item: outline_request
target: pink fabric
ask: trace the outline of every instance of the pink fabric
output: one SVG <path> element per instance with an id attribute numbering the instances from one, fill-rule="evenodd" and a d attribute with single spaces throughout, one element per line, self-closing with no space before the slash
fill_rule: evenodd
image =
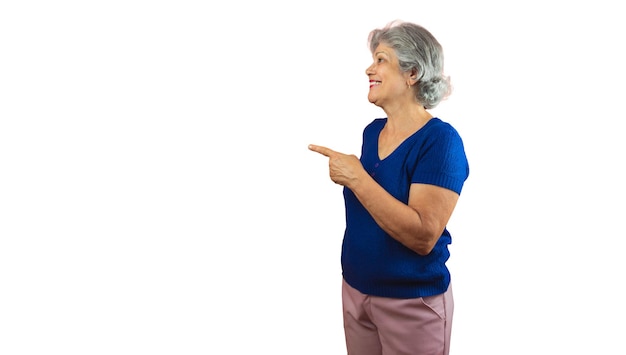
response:
<path id="1" fill-rule="evenodd" d="M 348 355 L 448 355 L 449 351 L 453 311 L 453 297 L 451 286 L 445 293 L 433 296 L 409 299 L 396 299 L 364 295 L 343 281 L 342 289 L 344 326 Z"/>

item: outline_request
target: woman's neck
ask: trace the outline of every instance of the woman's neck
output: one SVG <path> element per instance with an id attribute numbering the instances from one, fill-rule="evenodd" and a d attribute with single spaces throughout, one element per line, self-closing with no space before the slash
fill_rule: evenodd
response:
<path id="1" fill-rule="evenodd" d="M 433 116 L 419 103 L 413 103 L 409 104 L 405 104 L 390 108 L 383 108 L 387 116 L 387 123 L 385 128 L 389 134 L 390 133 L 414 132 L 426 124 Z"/>

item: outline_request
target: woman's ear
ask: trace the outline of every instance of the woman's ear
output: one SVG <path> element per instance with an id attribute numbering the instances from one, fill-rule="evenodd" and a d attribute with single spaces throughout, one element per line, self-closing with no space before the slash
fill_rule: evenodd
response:
<path id="1" fill-rule="evenodd" d="M 414 83 L 416 83 L 418 80 L 418 72 L 416 68 L 411 69 L 410 80 Z"/>

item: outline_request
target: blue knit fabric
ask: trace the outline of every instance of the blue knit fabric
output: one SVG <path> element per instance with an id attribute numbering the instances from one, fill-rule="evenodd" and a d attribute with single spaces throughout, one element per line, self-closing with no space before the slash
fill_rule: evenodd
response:
<path id="1" fill-rule="evenodd" d="M 425 256 L 419 255 L 395 240 L 379 227 L 369 213 L 361 204 L 349 188 L 344 188 L 346 227 L 343 242 L 341 259 L 344 278 L 349 285 L 363 293 L 376 296 L 399 298 L 409 298 L 430 296 L 445 292 L 450 282 L 450 273 L 445 263 L 450 256 L 448 246 L 451 242 L 451 236 L 446 228 L 431 253 Z M 469 174 L 469 168 L 462 140 L 457 131 L 449 124 L 437 118 L 430 119 L 426 125 L 409 137 L 385 159 L 379 159 L 378 150 L 378 137 L 386 122 L 386 117 L 373 120 L 364 130 L 362 150 L 360 159 L 365 169 L 383 188 L 400 201 L 408 203 L 410 183 L 420 183 L 436 185 L 452 190 L 460 194 L 464 183 Z"/>

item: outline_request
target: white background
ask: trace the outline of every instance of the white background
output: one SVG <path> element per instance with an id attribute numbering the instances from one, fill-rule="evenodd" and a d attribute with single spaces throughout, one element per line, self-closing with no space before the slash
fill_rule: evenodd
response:
<path id="1" fill-rule="evenodd" d="M 369 31 L 397 18 L 429 27 L 445 48 L 446 68 L 456 89 L 433 113 L 456 126 L 464 140 L 472 171 L 449 227 L 453 235 L 450 262 L 456 303 L 451 354 L 625 354 L 623 321 L 626 317 L 623 284 L 624 151 L 622 96 L 625 76 L 622 12 L 610 1 L 361 1 L 348 5 L 339 1 L 287 2 L 126 1 L 4 1 L 0 7 L 0 354 L 344 354 L 340 298 L 340 246 L 343 229 L 342 189 L 328 179 L 326 158 L 306 150 L 309 143 L 325 145 L 341 152 L 359 154 L 362 127 L 384 112 L 368 103 L 365 70 L 372 60 L 366 44 Z"/>

